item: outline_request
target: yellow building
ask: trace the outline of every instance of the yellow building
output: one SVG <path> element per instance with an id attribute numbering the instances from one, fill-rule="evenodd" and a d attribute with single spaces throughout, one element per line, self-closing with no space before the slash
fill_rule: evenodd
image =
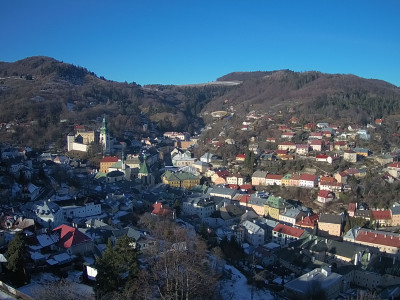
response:
<path id="1" fill-rule="evenodd" d="M 176 172 L 166 171 L 162 176 L 162 182 L 171 186 L 176 187 L 183 187 L 187 189 L 191 189 L 193 187 L 200 184 L 200 177 L 186 172 Z"/>
<path id="2" fill-rule="evenodd" d="M 100 169 L 99 171 L 103 173 L 108 173 L 109 168 L 115 163 L 118 162 L 118 158 L 117 157 L 107 156 L 100 160 Z"/>

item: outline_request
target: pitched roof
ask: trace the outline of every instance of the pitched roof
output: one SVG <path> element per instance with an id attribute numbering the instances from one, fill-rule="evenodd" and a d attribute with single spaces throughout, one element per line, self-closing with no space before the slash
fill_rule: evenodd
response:
<path id="1" fill-rule="evenodd" d="M 353 212 L 355 212 L 356 208 L 356 205 L 358 204 L 354 203 L 349 203 L 348 206 L 348 211 Z"/>
<path id="2" fill-rule="evenodd" d="M 329 198 L 327 197 L 332 197 L 332 193 L 330 191 L 326 190 L 320 190 L 318 194 L 318 197 Z"/>
<path id="3" fill-rule="evenodd" d="M 110 162 L 114 163 L 118 161 L 118 158 L 114 156 L 107 156 L 105 157 L 100 160 L 100 163 L 110 163 Z"/>
<path id="4" fill-rule="evenodd" d="M 266 179 L 277 180 L 281 180 L 283 177 L 283 175 L 277 174 L 268 174 L 266 177 Z"/>
<path id="5" fill-rule="evenodd" d="M 91 239 L 83 233 L 81 232 L 77 229 L 64 224 L 52 230 L 54 231 L 58 231 L 60 234 L 60 238 L 58 242 L 58 245 L 68 249 L 69 248 L 76 245 L 91 241 Z"/>
<path id="6" fill-rule="evenodd" d="M 158 215 L 160 216 L 164 216 L 171 215 L 173 214 L 172 210 L 167 207 L 169 206 L 163 207 L 162 203 L 160 203 L 156 202 L 153 206 L 154 210 L 153 208 L 152 214 Z"/>
<path id="7" fill-rule="evenodd" d="M 321 214 L 319 219 L 319 223 L 326 223 L 337 224 L 341 224 L 342 222 L 342 217 L 340 215 L 326 214 Z"/>
<path id="8" fill-rule="evenodd" d="M 391 214 L 390 210 L 373 210 L 372 213 L 373 218 L 377 220 L 390 220 L 391 218 Z"/>
<path id="9" fill-rule="evenodd" d="M 314 215 L 307 216 L 303 219 L 296 223 L 296 226 L 303 227 L 314 227 L 316 224 L 319 218 L 319 216 L 318 214 L 314 214 Z"/>
<path id="10" fill-rule="evenodd" d="M 315 181 L 317 177 L 316 175 L 303 173 L 303 174 L 300 175 L 300 180 L 311 181 Z"/>
<path id="11" fill-rule="evenodd" d="M 305 231 L 305 230 L 298 228 L 297 228 L 283 224 L 277 224 L 273 230 L 274 231 L 288 235 L 299 238 Z"/>
<path id="12" fill-rule="evenodd" d="M 383 232 L 365 229 L 361 228 L 356 238 L 356 241 L 364 242 L 369 243 L 381 245 L 385 245 L 387 246 L 400 248 L 400 238 L 399 234 L 396 234 L 387 232 Z"/>

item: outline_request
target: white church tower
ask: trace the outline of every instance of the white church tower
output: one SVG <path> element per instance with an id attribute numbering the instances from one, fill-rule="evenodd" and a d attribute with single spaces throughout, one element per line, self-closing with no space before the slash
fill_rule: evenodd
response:
<path id="1" fill-rule="evenodd" d="M 111 153 L 112 144 L 111 139 L 109 133 L 107 129 L 107 125 L 106 121 L 105 116 L 103 118 L 102 125 L 100 129 L 100 134 L 99 141 L 102 146 L 103 151 L 103 155 L 106 155 Z"/>

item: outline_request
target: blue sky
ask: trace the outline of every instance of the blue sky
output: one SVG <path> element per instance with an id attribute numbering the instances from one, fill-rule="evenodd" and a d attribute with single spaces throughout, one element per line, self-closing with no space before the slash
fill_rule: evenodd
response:
<path id="1" fill-rule="evenodd" d="M 3 0 L 0 12 L 1 33 L 0 38 L 0 61 L 14 61 L 30 56 L 43 55 L 84 67 L 110 80 L 136 82 L 142 85 L 151 83 L 168 84 L 182 84 L 208 82 L 233 71 L 267 71 L 281 69 L 304 71 L 315 70 L 328 73 L 351 73 L 362 77 L 383 79 L 400 87 L 400 1 L 337 0 L 293 1 L 278 0 L 248 1 L 177 1 L 153 0 L 129 1 L 75 0 L 39 1 Z"/>

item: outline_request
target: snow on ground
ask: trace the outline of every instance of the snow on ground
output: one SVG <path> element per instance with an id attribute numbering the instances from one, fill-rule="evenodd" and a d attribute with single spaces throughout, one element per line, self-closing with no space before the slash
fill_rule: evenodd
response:
<path id="1" fill-rule="evenodd" d="M 0 291 L 0 299 L 3 300 L 15 300 L 16 298 L 6 293 L 1 290 Z"/>
<path id="2" fill-rule="evenodd" d="M 259 289 L 247 284 L 247 279 L 239 270 L 234 267 L 230 265 L 226 265 L 225 268 L 226 272 L 231 273 L 232 275 L 231 279 L 224 279 L 221 283 L 221 295 L 223 300 L 239 300 L 246 299 L 263 300 L 274 299 L 270 291 L 263 289 Z M 253 291 L 253 299 L 251 295 Z"/>

